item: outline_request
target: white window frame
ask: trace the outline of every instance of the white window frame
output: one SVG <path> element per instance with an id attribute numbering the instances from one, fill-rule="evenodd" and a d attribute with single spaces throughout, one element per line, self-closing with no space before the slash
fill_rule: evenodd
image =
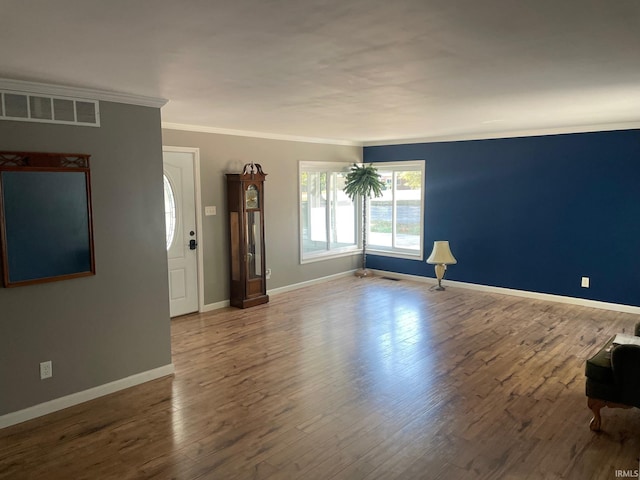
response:
<path id="1" fill-rule="evenodd" d="M 368 232 L 367 252 L 376 255 L 409 259 L 418 260 L 422 261 L 424 258 L 424 214 L 425 192 L 425 160 L 412 160 L 410 161 L 384 162 L 376 162 L 371 164 L 379 170 L 393 171 L 395 179 L 395 172 L 402 171 L 420 171 L 422 181 L 420 203 L 420 246 L 419 250 L 405 249 L 395 246 L 396 231 L 396 200 L 394 195 L 392 209 L 392 246 L 387 248 L 370 244 L 370 233 Z M 372 198 L 368 203 L 368 223 L 367 228 L 370 228 L 371 211 L 370 210 Z M 395 189 L 395 180 L 391 187 Z"/>
<path id="2" fill-rule="evenodd" d="M 362 245 L 361 238 L 361 206 L 359 201 L 354 202 L 355 244 L 351 246 L 345 247 L 332 248 L 316 252 L 304 253 L 302 198 L 302 183 L 301 181 L 303 172 L 320 173 L 344 173 L 348 172 L 353 163 L 337 162 L 299 161 L 298 184 L 299 244 L 299 256 L 301 264 L 311 263 L 328 259 L 353 255 L 361 252 Z M 327 232 L 330 232 L 330 209 L 326 208 L 326 218 Z"/>

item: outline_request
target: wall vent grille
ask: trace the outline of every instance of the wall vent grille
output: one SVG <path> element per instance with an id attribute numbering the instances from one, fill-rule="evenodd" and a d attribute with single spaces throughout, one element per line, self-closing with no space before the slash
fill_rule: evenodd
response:
<path id="1" fill-rule="evenodd" d="M 99 101 L 85 99 L 65 97 L 59 97 L 5 90 L 0 90 L 0 120 L 7 120 L 76 125 L 100 127 Z"/>

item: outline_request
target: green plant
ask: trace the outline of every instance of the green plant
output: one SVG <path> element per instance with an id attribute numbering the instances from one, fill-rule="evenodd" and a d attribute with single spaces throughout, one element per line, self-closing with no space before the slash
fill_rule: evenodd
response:
<path id="1" fill-rule="evenodd" d="M 362 262 L 361 276 L 367 276 L 366 263 L 367 227 L 367 200 L 373 197 L 378 197 L 382 196 L 382 192 L 385 188 L 385 184 L 380 180 L 380 176 L 376 168 L 372 165 L 362 165 L 354 164 L 351 168 L 345 179 L 345 185 L 343 190 L 348 197 L 354 202 L 360 196 L 362 199 Z"/>

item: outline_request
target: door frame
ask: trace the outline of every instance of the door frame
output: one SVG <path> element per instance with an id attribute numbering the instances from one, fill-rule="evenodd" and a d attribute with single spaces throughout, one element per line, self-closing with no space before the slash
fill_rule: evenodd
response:
<path id="1" fill-rule="evenodd" d="M 198 248 L 196 249 L 197 267 L 197 284 L 198 306 L 198 312 L 202 312 L 204 308 L 204 266 L 203 259 L 204 237 L 202 217 L 202 207 L 200 181 L 200 149 L 196 147 L 190 147 L 168 146 L 162 145 L 163 157 L 163 170 L 164 168 L 164 152 L 168 152 L 187 153 L 191 154 L 193 159 L 195 207 L 196 224 Z"/>

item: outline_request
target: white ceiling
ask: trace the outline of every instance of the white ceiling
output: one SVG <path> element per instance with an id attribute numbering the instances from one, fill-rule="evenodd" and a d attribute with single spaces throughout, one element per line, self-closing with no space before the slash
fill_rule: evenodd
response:
<path id="1" fill-rule="evenodd" d="M 3 0 L 0 12 L 0 77 L 113 91 L 170 99 L 162 110 L 163 122 L 213 128 L 372 143 L 415 138 L 468 138 L 542 132 L 640 127 L 640 0 L 466 0 Z"/>

